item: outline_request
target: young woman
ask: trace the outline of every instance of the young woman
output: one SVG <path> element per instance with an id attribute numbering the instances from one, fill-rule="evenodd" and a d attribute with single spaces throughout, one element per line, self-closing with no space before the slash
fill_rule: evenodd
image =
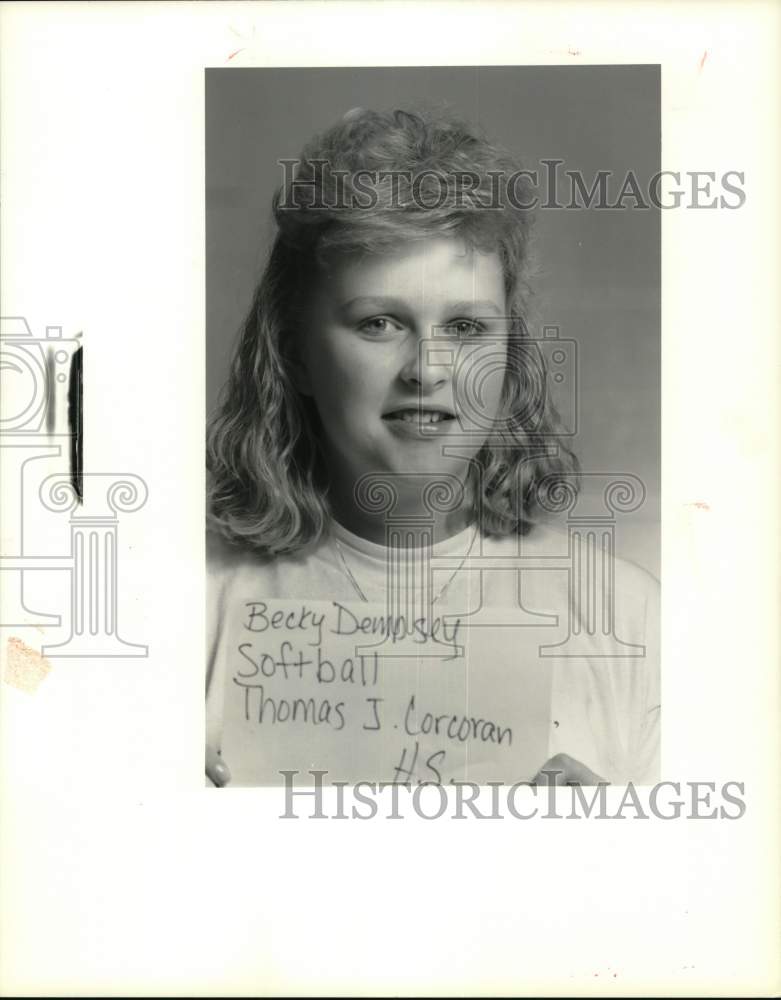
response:
<path id="1" fill-rule="evenodd" d="M 209 428 L 209 663 L 207 690 L 207 773 L 220 785 L 236 767 L 225 752 L 226 697 L 244 697 L 245 722 L 256 727 L 272 761 L 279 739 L 293 767 L 319 765 L 352 709 L 350 701 L 315 701 L 311 686 L 284 700 L 270 686 L 290 664 L 252 649 L 246 635 L 271 621 L 273 602 L 306 602 L 304 617 L 319 601 L 358 622 L 355 605 L 385 607 L 379 638 L 383 657 L 392 639 L 441 642 L 449 621 L 464 680 L 467 706 L 436 711 L 423 710 L 422 691 L 432 706 L 450 681 L 420 658 L 407 710 L 384 719 L 388 739 L 376 739 L 366 758 L 338 775 L 349 780 L 531 779 L 552 770 L 561 782 L 648 781 L 656 778 L 659 728 L 658 666 L 655 657 L 657 591 L 653 577 L 601 550 L 579 559 L 610 560 L 609 593 L 575 593 L 571 539 L 541 524 L 545 498 L 576 482 L 577 463 L 558 431 L 538 353 L 527 329 L 532 252 L 528 181 L 512 158 L 460 120 L 439 114 L 355 110 L 310 143 L 273 203 L 278 232 L 234 357 L 221 408 Z M 483 696 L 493 713 L 508 705 L 503 722 L 474 715 L 469 707 Z M 403 769 L 389 749 L 400 730 L 410 745 Z M 545 731 L 523 714 L 535 700 L 545 706 Z M 375 675 L 375 718 L 392 703 Z M 322 654 L 318 646 L 317 680 L 322 681 Z M 383 668 L 391 686 L 392 654 Z M 601 600 L 601 626 L 592 627 Z M 529 672 L 530 650 L 539 669 Z M 518 658 L 517 675 L 505 664 Z"/>

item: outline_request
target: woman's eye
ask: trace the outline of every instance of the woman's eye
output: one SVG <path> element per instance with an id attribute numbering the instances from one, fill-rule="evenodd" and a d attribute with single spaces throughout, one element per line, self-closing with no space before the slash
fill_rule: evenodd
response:
<path id="1" fill-rule="evenodd" d="M 374 334 L 382 334 L 387 333 L 393 330 L 398 329 L 398 325 L 390 319 L 386 317 L 374 317 L 361 323 L 359 329 L 363 332 Z"/>
<path id="2" fill-rule="evenodd" d="M 452 334 L 461 339 L 478 334 L 483 328 L 481 324 L 473 320 L 457 320 L 447 325 Z"/>

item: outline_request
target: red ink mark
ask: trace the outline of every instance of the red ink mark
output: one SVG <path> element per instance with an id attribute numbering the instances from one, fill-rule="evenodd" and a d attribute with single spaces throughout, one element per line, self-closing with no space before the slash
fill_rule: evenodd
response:
<path id="1" fill-rule="evenodd" d="M 708 503 L 701 501 L 696 501 L 686 505 L 688 506 L 692 506 L 698 509 L 708 511 L 711 509 Z"/>
<path id="2" fill-rule="evenodd" d="M 708 49 L 704 50 L 704 51 L 699 63 L 699 71 L 701 72 L 703 68 L 708 55 Z"/>
<path id="3" fill-rule="evenodd" d="M 581 50 L 572 48 L 571 47 L 567 50 L 569 55 L 575 56 L 579 56 L 581 54 Z"/>
<path id="4" fill-rule="evenodd" d="M 232 59 L 238 54 L 245 50 L 242 48 L 238 49 L 233 52 L 228 56 L 226 61 L 230 61 Z"/>

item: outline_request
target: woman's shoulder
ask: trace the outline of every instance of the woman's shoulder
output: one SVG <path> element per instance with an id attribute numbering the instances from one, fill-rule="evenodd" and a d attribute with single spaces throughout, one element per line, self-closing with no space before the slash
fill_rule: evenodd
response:
<path id="1" fill-rule="evenodd" d="M 250 547 L 237 544 L 230 541 L 213 530 L 206 530 L 205 542 L 206 566 L 207 576 L 214 579 L 225 577 L 242 568 L 259 568 L 267 565 L 273 561 L 273 557 L 262 553 Z"/>
<path id="2" fill-rule="evenodd" d="M 655 642 L 660 614 L 660 585 L 656 577 L 631 559 L 623 558 L 615 553 L 612 534 L 602 531 L 569 532 L 566 525 L 537 524 L 527 533 L 488 540 L 482 551 L 495 564 L 504 562 L 510 557 L 516 558 L 524 576 L 523 588 L 530 607 L 546 608 L 558 614 L 569 608 L 586 627 L 599 608 L 605 620 L 613 621 L 618 633 L 628 641 Z"/>
<path id="3" fill-rule="evenodd" d="M 206 568 L 209 585 L 213 587 L 232 581 L 237 583 L 250 579 L 255 583 L 264 582 L 274 591 L 278 582 L 287 579 L 296 580 L 308 574 L 315 573 L 319 567 L 325 543 L 322 538 L 292 553 L 279 554 L 267 552 L 247 544 L 232 542 L 213 530 L 206 530 Z"/>
<path id="4" fill-rule="evenodd" d="M 543 566 L 538 560 L 549 560 L 550 569 L 574 567 L 575 554 L 573 550 L 572 537 L 564 524 L 538 523 L 533 525 L 527 533 L 519 535 L 491 536 L 484 538 L 483 553 L 489 556 L 518 556 L 534 565 Z M 660 586 L 657 577 L 630 558 L 618 555 L 612 545 L 606 542 L 601 532 L 590 532 L 580 535 L 581 557 L 587 552 L 598 560 L 599 567 L 610 571 L 617 586 L 624 593 L 634 593 L 643 598 L 657 594 Z"/>

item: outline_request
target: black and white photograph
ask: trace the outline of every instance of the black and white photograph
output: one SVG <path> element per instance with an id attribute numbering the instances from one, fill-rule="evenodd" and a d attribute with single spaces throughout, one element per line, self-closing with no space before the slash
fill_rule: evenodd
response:
<path id="1" fill-rule="evenodd" d="M 659 777 L 660 238 L 663 191 L 660 167 L 660 66 L 575 66 L 208 70 L 206 76 L 207 395 L 212 405 L 208 434 L 208 620 L 207 775 L 214 784 L 279 784 L 290 771 L 300 780 L 403 783 L 470 781 L 653 784 Z"/>
<path id="2" fill-rule="evenodd" d="M 661 3 L 517 0 L 67 0 L 59 3 L 4 0 L 0 15 L 0 996 L 773 997 L 781 985 L 779 589 L 779 360 L 781 6 L 773 0 Z"/>

